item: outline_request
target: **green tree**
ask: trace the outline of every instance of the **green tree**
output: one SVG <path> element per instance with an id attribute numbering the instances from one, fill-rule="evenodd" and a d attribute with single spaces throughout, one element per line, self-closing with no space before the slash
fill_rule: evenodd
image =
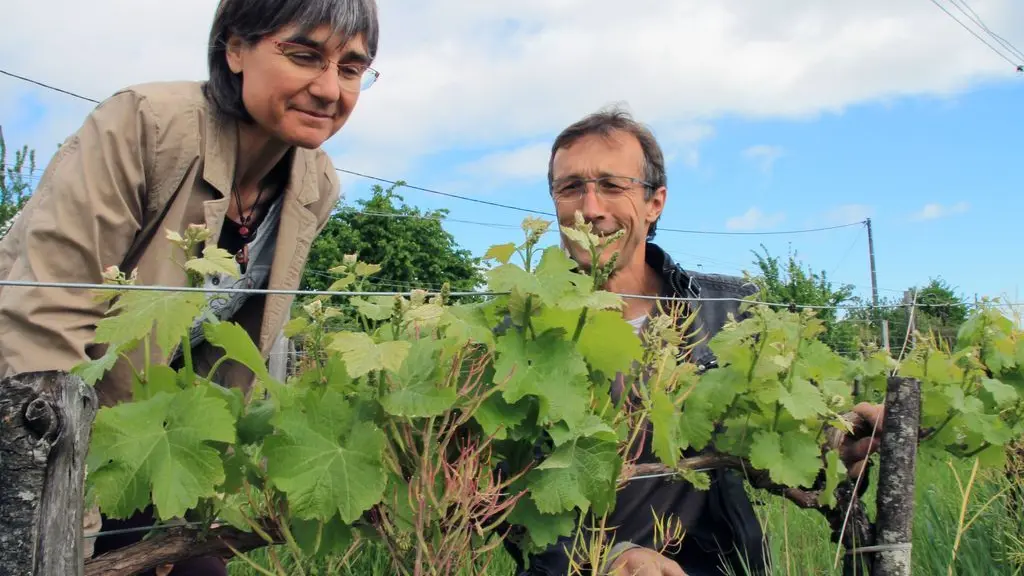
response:
<path id="1" fill-rule="evenodd" d="M 853 302 L 853 286 L 848 284 L 833 286 L 825 271 L 817 272 L 799 261 L 797 253 L 790 251 L 786 259 L 771 255 L 763 244 L 760 252 L 753 251 L 757 273 L 752 280 L 760 287 L 759 300 L 775 303 L 829 307 L 817 310 L 817 316 L 824 321 L 826 329 L 820 338 L 839 352 L 847 353 L 855 350 L 859 330 L 857 324 L 840 320 L 836 306 Z"/>
<path id="2" fill-rule="evenodd" d="M 459 248 L 453 236 L 442 228 L 441 221 L 449 211 L 445 210 L 424 211 L 405 204 L 403 197 L 394 191 L 405 182 L 399 182 L 386 189 L 375 184 L 371 198 L 357 201 L 357 208 L 343 208 L 333 214 L 322 232 L 313 243 L 303 279 L 303 288 L 315 290 L 326 290 L 335 278 L 327 271 L 341 264 L 345 254 L 357 254 L 360 261 L 378 264 L 382 269 L 376 276 L 376 289 L 383 291 L 402 291 L 419 288 L 436 290 L 449 281 L 452 291 L 469 291 L 478 288 L 484 281 L 479 260 L 467 250 Z"/>
<path id="3" fill-rule="evenodd" d="M 941 277 L 935 277 L 923 286 L 911 286 L 907 291 L 912 294 L 917 293 L 916 301 L 918 305 L 913 313 L 916 330 L 921 333 L 938 335 L 951 348 L 955 346 L 957 333 L 960 327 L 966 320 L 970 310 L 963 297 Z M 879 306 L 876 310 L 866 309 L 852 311 L 845 320 L 865 326 L 870 326 L 870 330 L 862 332 L 865 341 L 871 341 L 880 347 L 884 345 L 882 338 L 882 321 L 887 321 L 889 328 L 889 346 L 894 356 L 899 356 L 906 343 L 907 351 L 913 346 L 913 340 L 907 343 L 909 315 L 909 308 L 902 297 L 880 297 Z"/>
<path id="4" fill-rule="evenodd" d="M 24 205 L 31 193 L 31 176 L 36 168 L 35 151 L 29 149 L 27 145 L 19 149 L 15 149 L 13 162 L 8 162 L 7 147 L 3 135 L 2 128 L 0 128 L 0 239 L 7 233 L 15 217 Z"/>

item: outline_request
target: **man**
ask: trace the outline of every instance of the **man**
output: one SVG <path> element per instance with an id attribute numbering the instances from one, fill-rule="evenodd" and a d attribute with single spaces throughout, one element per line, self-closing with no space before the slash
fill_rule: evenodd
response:
<path id="1" fill-rule="evenodd" d="M 613 293 L 692 298 L 743 298 L 757 291 L 741 278 L 686 272 L 652 241 L 667 198 L 665 162 L 662 151 L 652 133 L 621 110 L 613 109 L 589 115 L 565 129 L 553 142 L 548 177 L 559 224 L 572 226 L 577 210 L 602 235 L 624 230 L 624 235 L 607 249 L 603 259 L 617 251 L 616 267 L 605 288 Z M 606 524 L 614 530 L 611 573 L 643 576 L 699 576 L 724 573 L 720 568 L 725 561 L 736 574 L 764 574 L 768 552 L 758 520 L 746 495 L 741 477 L 730 471 L 714 471 L 709 491 L 699 491 L 678 479 L 660 478 L 631 481 L 619 491 L 615 509 Z M 716 360 L 705 342 L 723 327 L 729 314 L 738 312 L 739 302 L 707 301 L 696 307 L 696 326 L 703 341 L 692 350 L 689 361 L 713 369 Z M 564 574 L 568 573 L 567 537 L 530 560 L 529 574 Z M 653 549 L 656 534 L 654 513 L 661 519 L 670 514 L 686 528 L 682 543 L 662 554 Z M 624 315 L 639 331 L 654 310 L 654 299 L 625 299 Z M 865 465 L 871 441 L 850 441 L 839 451 L 853 475 Z M 584 270 L 591 267 L 588 251 L 562 238 L 572 257 Z M 858 406 L 858 413 L 873 423 L 879 419 L 882 407 Z M 639 462 L 657 462 L 647 442 Z"/>

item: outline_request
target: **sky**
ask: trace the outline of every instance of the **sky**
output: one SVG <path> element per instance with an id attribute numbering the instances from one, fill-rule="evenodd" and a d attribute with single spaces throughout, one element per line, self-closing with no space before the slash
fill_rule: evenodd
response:
<path id="1" fill-rule="evenodd" d="M 805 264 L 871 297 L 867 234 L 863 225 L 797 234 L 777 233 L 872 220 L 879 296 L 901 299 L 903 290 L 940 276 L 967 298 L 990 296 L 1024 302 L 1024 255 L 1019 240 L 1024 210 L 1024 75 L 942 11 L 940 6 L 999 48 L 967 15 L 972 10 L 992 31 L 1024 50 L 1024 1 L 1000 0 L 863 0 L 855 3 L 812 0 L 632 0 L 519 0 L 513 1 L 389 0 L 380 3 L 379 81 L 361 97 L 347 125 L 324 146 L 338 168 L 477 199 L 546 212 L 553 210 L 545 179 L 550 144 L 562 128 L 605 105 L 623 105 L 654 131 L 668 158 L 668 203 L 659 227 L 720 234 L 661 231 L 655 240 L 688 269 L 733 274 L 752 269 L 753 252 L 763 247 L 776 256 L 793 249 Z M 4 7 L 5 33 L 0 36 L 0 69 L 99 100 L 128 85 L 165 80 L 201 80 L 206 77 L 205 46 L 217 0 L 89 0 L 50 0 L 44 10 L 26 1 Z M 77 129 L 94 104 L 0 75 L 0 124 L 10 145 L 30 144 L 45 164 L 58 144 Z M 462 246 L 481 256 L 489 245 L 522 239 L 518 227 L 526 213 L 408 189 L 402 192 L 409 205 L 450 210 L 446 227 Z M 343 174 L 344 203 L 368 197 L 373 180 Z"/>

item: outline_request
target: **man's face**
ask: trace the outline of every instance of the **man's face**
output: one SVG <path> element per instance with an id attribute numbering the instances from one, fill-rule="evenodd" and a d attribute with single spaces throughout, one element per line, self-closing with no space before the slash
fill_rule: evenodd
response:
<path id="1" fill-rule="evenodd" d="M 617 131 L 608 136 L 587 135 L 567 147 L 556 150 L 552 168 L 556 214 L 560 225 L 573 227 L 575 214 L 579 210 L 586 221 L 592 224 L 595 233 L 605 236 L 624 229 L 624 235 L 606 248 L 599 262 L 604 265 L 614 252 L 619 252 L 615 271 L 626 269 L 635 261 L 643 262 L 648 227 L 661 215 L 667 191 L 663 186 L 646 199 L 644 184 L 623 179 L 620 187 L 608 186 L 603 193 L 594 182 L 583 185 L 581 194 L 559 195 L 558 190 L 567 184 L 572 185 L 574 179 L 586 179 L 604 177 L 624 177 L 643 181 L 643 152 L 639 141 L 629 133 Z M 585 270 L 591 269 L 590 255 L 586 248 L 576 245 L 562 235 L 562 242 L 569 250 L 572 258 Z"/>

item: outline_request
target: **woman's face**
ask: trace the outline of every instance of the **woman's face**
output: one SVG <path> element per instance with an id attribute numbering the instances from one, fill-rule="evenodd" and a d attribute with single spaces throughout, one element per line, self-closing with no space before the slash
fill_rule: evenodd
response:
<path id="1" fill-rule="evenodd" d="M 323 26 L 307 34 L 300 34 L 297 27 L 288 27 L 249 46 L 234 37 L 229 41 L 226 58 L 232 71 L 242 75 L 242 96 L 245 107 L 257 124 L 271 136 L 288 144 L 312 149 L 319 147 L 343 126 L 357 103 L 361 86 L 377 74 L 368 68 L 370 60 L 362 34 L 346 40 L 331 34 L 330 28 Z"/>

